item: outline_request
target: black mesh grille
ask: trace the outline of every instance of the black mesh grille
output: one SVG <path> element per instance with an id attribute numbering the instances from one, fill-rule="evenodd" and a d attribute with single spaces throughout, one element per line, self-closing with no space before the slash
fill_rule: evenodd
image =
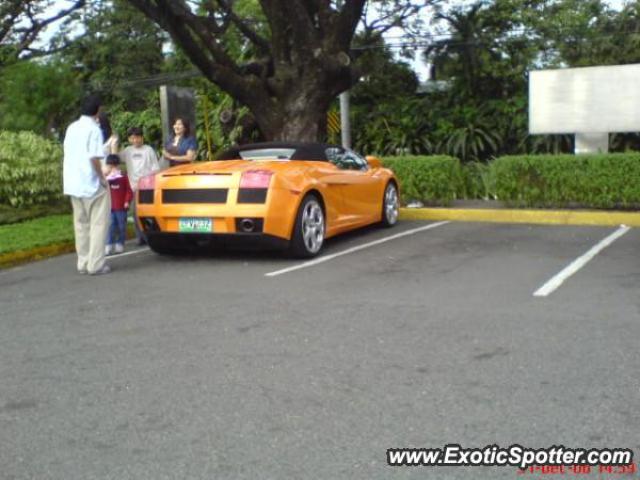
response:
<path id="1" fill-rule="evenodd" d="M 228 189 L 169 189 L 165 190 L 162 190 L 162 202 L 166 204 L 202 203 L 226 203 L 227 199 Z"/>
<path id="2" fill-rule="evenodd" d="M 140 217 L 140 221 L 145 232 L 149 232 L 150 231 L 155 232 L 160 231 L 160 229 L 158 224 L 154 217 Z"/>
<path id="3" fill-rule="evenodd" d="M 240 188 L 238 194 L 238 203 L 266 203 L 267 191 L 269 191 L 265 188 Z"/>
<path id="4" fill-rule="evenodd" d="M 154 190 L 140 190 L 138 193 L 138 200 L 139 204 L 152 204 L 154 200 Z"/>

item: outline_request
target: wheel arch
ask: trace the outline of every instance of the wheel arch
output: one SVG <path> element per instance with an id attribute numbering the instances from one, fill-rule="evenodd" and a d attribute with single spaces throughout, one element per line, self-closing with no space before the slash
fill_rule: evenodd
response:
<path id="1" fill-rule="evenodd" d="M 296 205 L 295 214 L 299 211 L 301 205 L 305 198 L 310 194 L 315 196 L 318 200 L 322 209 L 325 219 L 325 232 L 327 228 L 327 214 L 325 202 L 324 198 L 321 192 L 316 188 L 312 187 L 300 195 L 299 200 Z M 293 238 L 293 234 L 295 229 L 295 216 L 291 226 L 289 238 Z"/>

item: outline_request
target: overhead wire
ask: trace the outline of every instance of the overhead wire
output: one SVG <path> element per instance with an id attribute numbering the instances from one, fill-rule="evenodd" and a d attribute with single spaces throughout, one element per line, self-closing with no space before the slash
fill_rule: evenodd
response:
<path id="1" fill-rule="evenodd" d="M 413 36 L 399 35 L 385 37 L 385 42 L 367 45 L 353 46 L 350 50 L 359 51 L 382 49 L 388 49 L 421 50 L 455 37 L 454 33 L 432 33 Z M 488 41 L 479 39 L 475 40 L 468 40 L 446 41 L 448 47 L 477 45 L 475 46 L 502 45 L 512 42 L 520 42 L 528 40 L 524 36 L 530 34 L 529 40 L 540 39 L 540 33 L 528 28 L 516 28 L 503 32 L 503 38 Z M 168 72 L 146 77 L 132 79 L 120 82 L 118 86 L 134 86 L 155 85 L 200 77 L 203 75 L 199 70 L 194 69 L 186 72 Z M 616 35 L 625 34 L 640 34 L 640 30 L 636 28 L 609 33 L 601 32 L 589 35 L 589 40 L 597 39 L 612 38 Z M 553 32 L 559 35 L 566 33 L 586 33 L 587 29 L 577 30 L 569 28 Z M 547 51 L 558 51 L 553 48 L 548 48 Z"/>

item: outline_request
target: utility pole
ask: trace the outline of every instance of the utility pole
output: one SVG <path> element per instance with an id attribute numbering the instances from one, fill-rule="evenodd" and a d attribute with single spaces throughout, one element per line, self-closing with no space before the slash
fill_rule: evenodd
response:
<path id="1" fill-rule="evenodd" d="M 350 114 L 350 101 L 349 90 L 340 93 L 340 106 L 341 128 L 341 140 L 343 148 L 351 148 Z M 344 0 L 337 0 L 336 5 L 338 9 L 342 9 Z M 347 56 L 345 61 L 349 62 L 350 58 Z"/>
<path id="2" fill-rule="evenodd" d="M 348 90 L 340 94 L 340 106 L 341 128 L 341 139 L 343 148 L 351 148 L 350 114 L 350 95 Z"/>

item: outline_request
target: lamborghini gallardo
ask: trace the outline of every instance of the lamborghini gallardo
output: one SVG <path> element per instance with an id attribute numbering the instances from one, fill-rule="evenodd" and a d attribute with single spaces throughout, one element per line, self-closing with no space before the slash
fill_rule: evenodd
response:
<path id="1" fill-rule="evenodd" d="M 194 246 L 212 246 L 220 243 L 231 244 L 257 240 L 263 245 L 285 248 L 295 257 L 313 257 L 320 252 L 325 239 L 353 229 L 377 223 L 389 228 L 397 223 L 399 211 L 399 184 L 392 171 L 382 167 L 381 161 L 375 157 L 363 157 L 351 150 L 336 145 L 312 143 L 273 142 L 238 146 L 221 153 L 214 161 L 177 166 L 140 179 L 137 195 L 137 221 L 145 233 L 150 248 L 156 252 L 169 254 L 187 250 Z"/>

